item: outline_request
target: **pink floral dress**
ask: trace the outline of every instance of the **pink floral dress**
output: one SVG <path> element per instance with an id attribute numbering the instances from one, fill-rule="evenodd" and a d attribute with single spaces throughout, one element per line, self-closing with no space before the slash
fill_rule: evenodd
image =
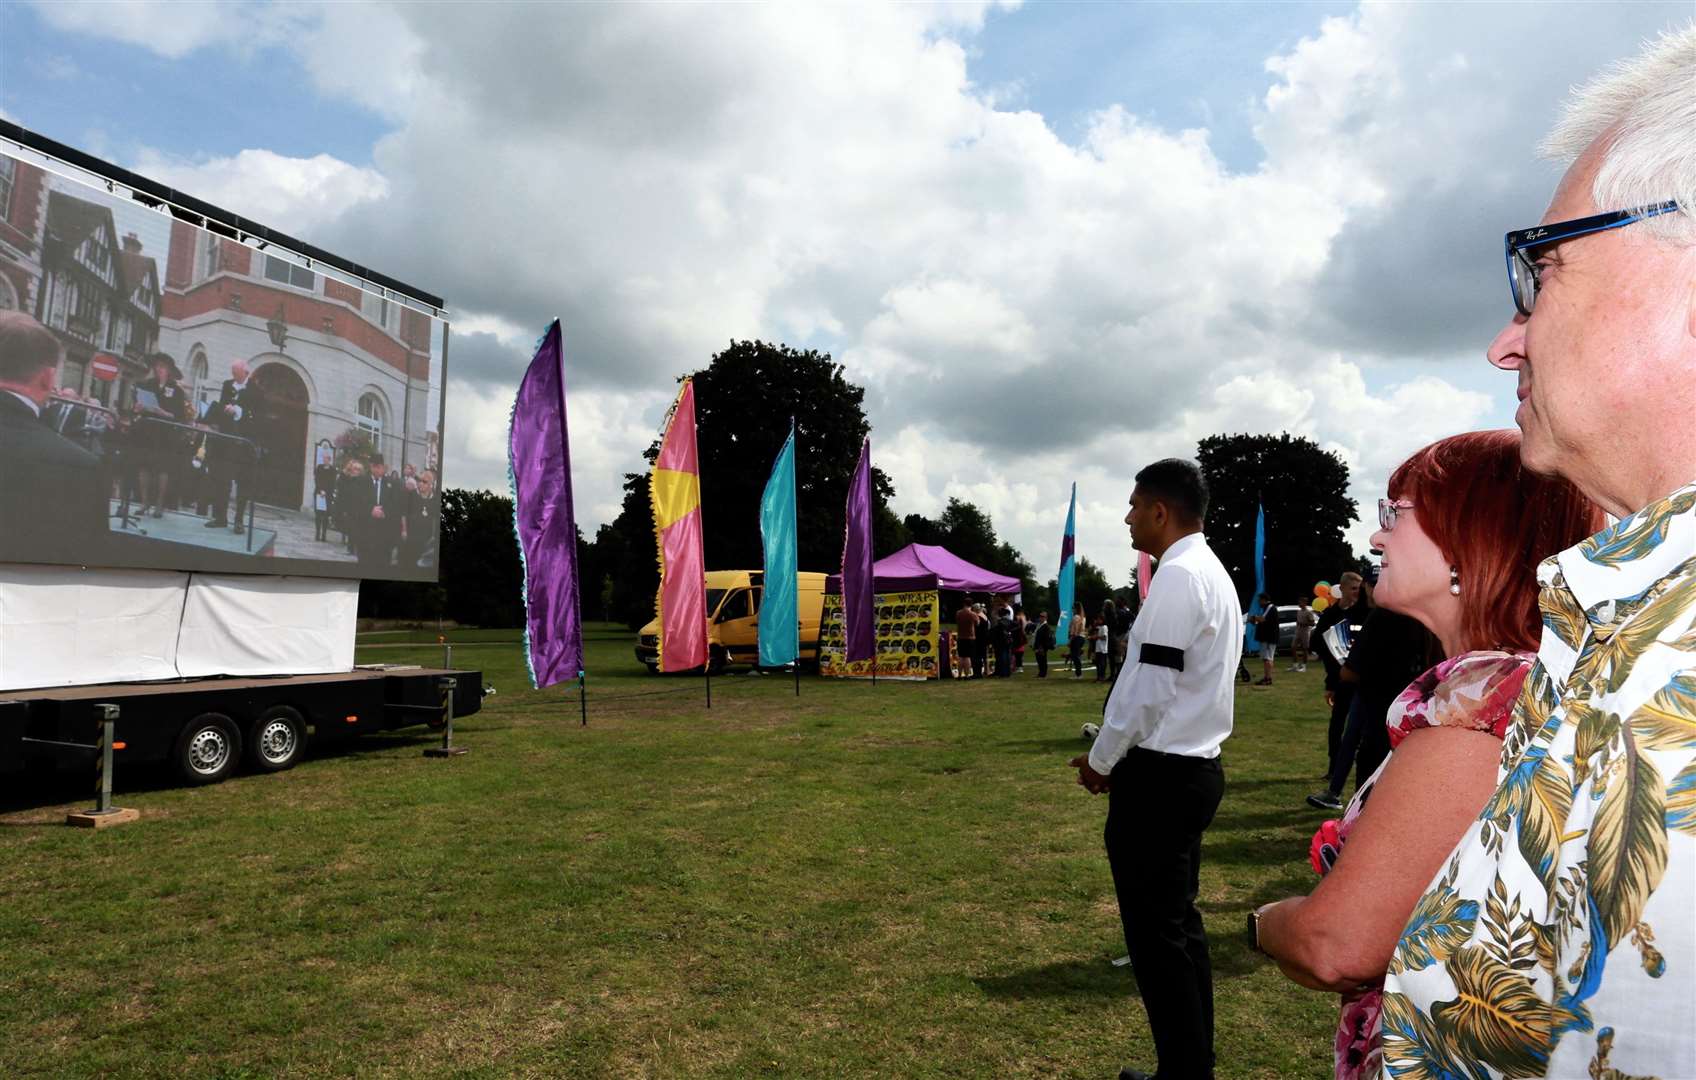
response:
<path id="1" fill-rule="evenodd" d="M 1516 698 L 1536 656 L 1531 652 L 1475 651 L 1447 659 L 1414 680 L 1393 703 L 1385 717 L 1392 749 L 1412 732 L 1426 727 L 1446 726 L 1489 732 L 1501 740 L 1509 727 Z M 1342 995 L 1340 1022 L 1334 1045 L 1336 1080 L 1359 1080 L 1380 1075 L 1382 1051 L 1381 1016 L 1382 982 Z M 1326 821 L 1314 835 L 1309 856 L 1316 871 L 1323 875 L 1333 866 L 1388 760 L 1358 789 L 1341 819 Z"/>

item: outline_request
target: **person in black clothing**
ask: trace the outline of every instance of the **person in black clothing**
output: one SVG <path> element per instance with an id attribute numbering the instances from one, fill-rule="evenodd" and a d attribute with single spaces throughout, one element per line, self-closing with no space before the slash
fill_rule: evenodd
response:
<path id="1" fill-rule="evenodd" d="M 1324 694 L 1330 712 L 1327 736 L 1327 767 L 1323 776 L 1328 782 L 1339 766 L 1342 740 L 1358 683 L 1352 673 L 1345 679 L 1342 657 L 1337 657 L 1324 636 L 1334 626 L 1344 623 L 1350 642 L 1357 638 L 1363 627 L 1367 610 L 1362 594 L 1363 578 L 1351 570 L 1338 579 L 1343 596 L 1322 613 L 1313 635 L 1316 650 L 1325 669 Z M 1317 793 L 1307 799 L 1311 805 L 1327 809 L 1340 809 L 1340 801 Z"/>
<path id="2" fill-rule="evenodd" d="M 974 667 L 975 677 L 984 677 L 987 671 L 991 629 L 991 623 L 981 603 L 974 608 L 977 619 L 976 637 L 974 641 Z"/>
<path id="3" fill-rule="evenodd" d="M 1010 609 L 1001 607 L 990 631 L 990 641 L 995 653 L 995 677 L 1012 677 L 1012 642 L 1016 629 L 1013 622 Z"/>
<path id="4" fill-rule="evenodd" d="M 100 460 L 40 420 L 54 385 L 61 349 L 58 339 L 35 319 L 19 311 L 0 310 L 0 463 L 0 560 L 23 562 L 60 562 L 72 551 L 85 555 L 107 531 L 108 503 Z"/>
<path id="5" fill-rule="evenodd" d="M 1048 654 L 1055 642 L 1053 627 L 1049 624 L 1046 611 L 1038 613 L 1038 618 L 1034 628 L 1032 646 L 1036 660 L 1038 678 L 1047 678 Z"/>
<path id="6" fill-rule="evenodd" d="M 135 460 L 142 505 L 138 516 L 161 517 L 174 471 L 188 463 L 187 437 L 192 432 L 177 426 L 192 417 L 193 405 L 187 392 L 180 383 L 181 373 L 173 359 L 161 351 L 150 356 L 152 375 L 137 385 L 137 390 L 149 396 L 146 402 L 138 396 L 136 407 L 137 415 L 130 428 L 130 449 Z"/>
<path id="7" fill-rule="evenodd" d="M 204 525 L 208 528 L 229 526 L 236 532 L 245 531 L 243 520 L 248 501 L 249 478 L 253 464 L 253 449 L 250 444 L 226 439 L 208 438 L 206 449 L 207 466 L 212 486 L 212 516 Z M 223 381 L 219 399 L 211 404 L 205 421 L 223 435 L 247 439 L 256 431 L 259 391 L 250 381 L 248 364 L 237 359 L 231 366 L 232 377 Z M 227 513 L 232 483 L 236 491 L 234 519 L 228 519 Z"/>
<path id="8" fill-rule="evenodd" d="M 426 469 L 416 475 L 415 483 L 406 488 L 405 511 L 400 545 L 398 551 L 398 566 L 403 569 L 414 569 L 426 558 L 433 562 L 433 548 L 438 512 L 433 471 Z"/>
<path id="9" fill-rule="evenodd" d="M 352 531 L 356 554 L 364 575 L 373 577 L 384 576 L 390 567 L 394 549 L 399 540 L 400 524 L 404 514 L 404 493 L 397 478 L 388 476 L 382 455 L 372 455 L 367 479 L 348 482 L 347 518 Z"/>
<path id="10" fill-rule="evenodd" d="M 1102 623 L 1106 629 L 1108 645 L 1107 660 L 1109 681 L 1116 679 L 1120 665 L 1117 659 L 1119 651 L 1120 637 L 1120 622 L 1116 606 L 1110 598 L 1103 602 L 1101 614 Z"/>
<path id="11" fill-rule="evenodd" d="M 1273 677 L 1275 653 L 1279 638 L 1281 615 L 1269 594 L 1263 592 L 1258 595 L 1259 612 L 1249 616 L 1247 621 L 1255 626 L 1255 636 L 1263 666 L 1263 677 L 1254 685 L 1273 686 Z"/>
<path id="12" fill-rule="evenodd" d="M 1356 789 L 1375 773 L 1391 750 L 1385 718 L 1392 704 L 1414 679 L 1444 659 L 1438 641 L 1417 619 L 1376 607 L 1369 612 L 1343 666 L 1343 678 L 1354 680 L 1354 698 L 1325 794 L 1340 803 L 1351 764 L 1355 770 Z M 1331 809 L 1322 799 L 1309 802 L 1319 808 Z"/>
<path id="13" fill-rule="evenodd" d="M 331 512 L 338 475 L 334 462 L 333 451 L 326 445 L 319 449 L 314 471 L 315 540 L 328 543 L 328 533 L 331 522 Z"/>

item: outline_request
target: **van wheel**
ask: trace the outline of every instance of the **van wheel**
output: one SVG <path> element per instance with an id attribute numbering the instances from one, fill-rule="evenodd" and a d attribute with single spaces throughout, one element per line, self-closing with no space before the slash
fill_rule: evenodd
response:
<path id="1" fill-rule="evenodd" d="M 256 771 L 275 772 L 292 768 L 303 756 L 306 737 L 305 723 L 300 713 L 290 706 L 278 705 L 264 712 L 250 727 L 247 740 L 247 754 L 249 763 Z"/>
<path id="2" fill-rule="evenodd" d="M 651 674 L 658 674 L 658 664 L 655 662 L 648 662 L 646 665 L 647 671 Z"/>
<path id="3" fill-rule="evenodd" d="M 715 676 L 722 674 L 728 664 L 728 655 L 722 647 L 711 646 L 709 653 L 708 673 Z"/>
<path id="4" fill-rule="evenodd" d="M 193 719 L 184 727 L 175 744 L 173 760 L 182 779 L 190 785 L 202 785 L 220 782 L 232 773 L 241 757 L 242 739 L 236 725 L 224 714 L 208 712 Z"/>

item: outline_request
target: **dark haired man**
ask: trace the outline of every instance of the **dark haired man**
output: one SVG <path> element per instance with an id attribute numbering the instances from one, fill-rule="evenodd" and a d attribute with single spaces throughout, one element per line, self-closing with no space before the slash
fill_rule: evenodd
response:
<path id="1" fill-rule="evenodd" d="M 1233 727 L 1233 676 L 1245 630 L 1233 582 L 1201 534 L 1208 498 L 1204 477 L 1193 462 L 1167 458 L 1138 472 L 1126 519 L 1135 547 L 1161 563 L 1130 636 L 1125 674 L 1113 685 L 1092 750 L 1071 760 L 1080 784 L 1093 793 L 1110 792 L 1105 841 L 1130 957 L 1149 1020 L 1161 1077 L 1211 1077 L 1214 1064 L 1211 966 L 1201 915 L 1197 908 L 1201 835 L 1214 818 L 1224 787 L 1219 751 Z M 1133 1080 L 1151 1075 L 1128 1067 L 1119 1076 Z"/>
<path id="2" fill-rule="evenodd" d="M 52 332 L 26 313 L 0 310 L 0 463 L 0 557 L 16 561 L 62 561 L 68 552 L 87 553 L 89 545 L 106 532 L 107 507 L 99 460 L 52 429 L 41 418 L 55 381 L 62 347 Z"/>

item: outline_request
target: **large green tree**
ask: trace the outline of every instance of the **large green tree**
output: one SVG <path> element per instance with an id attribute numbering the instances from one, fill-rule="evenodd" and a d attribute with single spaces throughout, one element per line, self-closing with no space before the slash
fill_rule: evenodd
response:
<path id="1" fill-rule="evenodd" d="M 1255 579 L 1253 560 L 1257 508 L 1264 506 L 1266 517 L 1266 588 L 1278 603 L 1293 603 L 1321 579 L 1334 581 L 1343 570 L 1354 568 L 1358 561 L 1343 532 L 1357 518 L 1357 503 L 1348 496 L 1349 470 L 1344 460 L 1307 439 L 1283 433 L 1276 435 L 1218 435 L 1200 441 L 1197 458 L 1210 487 L 1211 501 L 1206 523 L 1206 537 L 1236 582 L 1241 602 L 1248 604 Z"/>
<path id="2" fill-rule="evenodd" d="M 798 560 L 801 570 L 835 572 L 840 564 L 845 525 L 845 501 L 860 446 L 871 429 L 863 410 L 864 389 L 845 379 L 843 367 L 826 354 L 758 341 L 735 341 L 694 374 L 705 555 L 709 569 L 757 569 L 764 563 L 759 527 L 759 505 L 771 465 L 788 434 L 792 416 L 796 427 Z M 606 545 L 602 563 L 611 577 L 610 615 L 636 628 L 652 617 L 658 570 L 646 472 L 626 474 L 624 502 L 619 517 L 597 537 L 597 548 Z M 885 474 L 874 466 L 874 550 L 881 556 L 908 542 L 901 522 L 886 507 L 895 490 Z M 658 454 L 658 439 L 644 455 L 650 464 Z"/>

